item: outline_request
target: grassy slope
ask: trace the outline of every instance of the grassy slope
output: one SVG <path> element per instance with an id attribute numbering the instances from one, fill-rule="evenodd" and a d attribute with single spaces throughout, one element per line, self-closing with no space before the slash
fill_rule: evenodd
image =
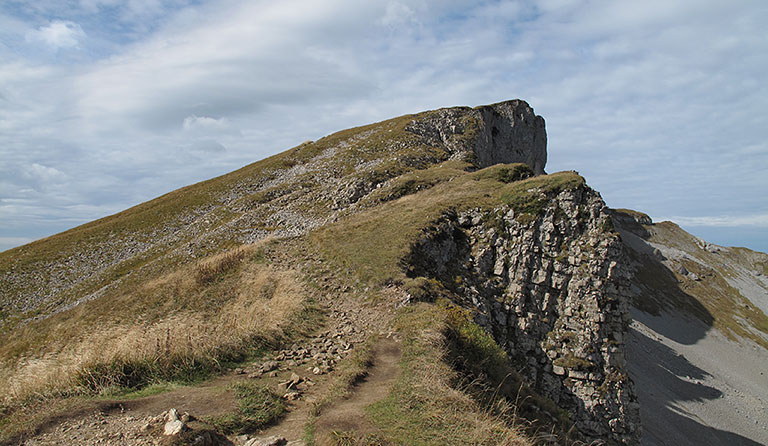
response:
<path id="1" fill-rule="evenodd" d="M 236 318 L 240 314 L 243 321 L 257 319 L 253 303 L 265 299 L 276 300 L 271 296 L 265 297 L 270 283 L 277 283 L 277 294 L 294 295 L 299 285 L 290 277 L 265 265 L 264 246 L 250 246 L 215 256 L 206 261 L 185 266 L 109 299 L 97 299 L 46 319 L 28 324 L 17 331 L 18 336 L 3 345 L 0 353 L 6 358 L 23 358 L 31 352 L 46 352 L 56 358 L 80 359 L 83 346 L 98 342 L 101 358 L 97 361 L 79 361 L 74 368 L 61 370 L 67 384 L 97 391 L 118 386 L 139 387 L 159 381 L 179 379 L 180 374 L 209 373 L 205 358 L 237 358 L 243 350 L 241 342 L 259 334 L 254 327 L 245 327 L 234 339 L 214 330 L 229 317 Z M 311 235 L 310 239 L 329 259 L 352 272 L 351 281 L 378 285 L 404 278 L 399 261 L 410 245 L 429 224 L 444 212 L 468 206 L 494 206 L 507 203 L 531 211 L 544 194 L 552 194 L 562 189 L 583 186 L 583 178 L 568 172 L 509 183 L 497 181 L 510 168 L 498 166 L 473 173 L 464 172 L 453 162 L 415 173 L 411 177 L 428 178 L 429 189 L 388 202 L 376 208 L 349 217 Z M 134 340 L 147 348 L 137 357 L 131 357 L 115 343 L 115 350 L 110 352 L 110 339 L 124 341 L 129 334 L 144 331 Z M 277 321 L 284 320 L 301 309 L 300 302 L 293 301 L 282 315 L 270 315 Z M 165 327 L 180 327 L 193 332 L 171 333 Z M 396 181 L 386 187 L 397 192 L 401 183 Z M 272 249 L 279 249 L 279 242 L 265 242 Z M 150 364 L 160 364 L 160 368 L 146 368 Z M 245 306 L 252 311 L 240 312 Z M 232 320 L 227 320 L 227 327 L 232 326 Z M 281 281 L 289 284 L 281 288 Z"/>
<path id="2" fill-rule="evenodd" d="M 439 150 L 419 145 L 416 137 L 404 131 L 405 125 L 420 115 L 407 115 L 383 122 L 342 131 L 257 162 L 225 175 L 182 188 L 114 215 L 97 220 L 47 238 L 0 253 L 0 277 L 7 274 L 12 280 L 3 280 L 0 285 L 0 315 L 10 327 L 20 320 L 40 314 L 46 314 L 60 306 L 105 287 L 127 287 L 173 269 L 180 262 L 189 262 L 188 258 L 171 252 L 197 236 L 199 230 L 209 233 L 243 214 L 243 208 L 268 202 L 281 189 L 295 188 L 296 184 L 282 184 L 272 190 L 259 190 L 259 186 L 295 166 L 305 164 L 329 148 L 342 146 L 321 168 L 337 176 L 354 174 L 358 163 L 378 159 L 385 160 L 369 176 L 387 178 L 428 164 L 432 158 L 444 156 Z M 47 295 L 51 297 L 21 315 L 14 310 L 13 301 L 27 294 Z M 203 255 L 218 252 L 233 245 L 232 239 L 213 239 Z M 101 258 L 85 264 L 74 275 L 68 267 L 69 259 L 77 261 L 85 255 Z M 230 202 L 226 195 L 241 186 L 256 189 Z M 117 255 L 128 246 L 148 246 L 152 248 L 135 255 Z M 39 271 L 29 280 L 14 280 L 12 273 Z M 311 209 L 298 209 L 309 214 L 326 211 L 321 205 Z M 403 149 L 391 150 L 392 141 L 399 141 Z M 52 293 L 52 288 L 61 288 L 63 282 L 64 288 Z M 165 237 L 169 243 L 157 243 Z M 107 265 L 101 265 L 97 260 L 105 260 Z M 58 275 L 58 282 L 50 277 Z"/>
<path id="3" fill-rule="evenodd" d="M 391 176 L 405 172 L 402 178 L 379 190 L 390 194 L 375 196 L 365 205 L 372 206 L 392 198 L 448 179 L 464 172 L 454 167 L 408 173 L 446 155 L 433 148 L 425 148 L 403 128 L 415 117 L 408 115 L 380 123 L 339 132 L 312 143 L 307 143 L 223 176 L 178 190 L 120 213 L 81 226 L 57 235 L 0 254 L 0 273 L 17 271 L 46 271 L 64 264 L 70 258 L 88 257 L 96 247 L 109 243 L 117 251 L 125 239 L 153 241 L 154 234 L 165 227 L 178 227 L 183 217 L 207 210 L 204 216 L 211 226 L 220 225 L 238 216 L 232 210 L 248 201 L 268 201 L 263 190 L 237 197 L 234 203 L 223 203 L 222 194 L 243 185 L 262 184 L 295 166 L 302 165 L 333 148 L 335 152 L 315 169 L 320 170 L 338 169 L 337 175 L 356 174 L 358 163 L 379 159 L 383 160 L 374 169 L 361 173 L 368 176 Z M 81 274 L 90 278 L 58 293 L 36 310 L 20 314 L 5 314 L 0 343 L 0 379 L 9 377 L 17 365 L 52 355 L 75 354 L 74 345 L 93 339 L 133 330 L 137 327 L 155 327 L 177 315 L 220 311 L 221 305 L 235 296 L 239 282 L 231 280 L 200 287 L 186 279 L 198 267 L 195 258 L 172 252 L 174 248 L 185 245 L 190 236 L 183 235 L 172 244 L 157 244 L 145 253 L 119 262 L 101 272 L 86 271 Z M 101 297 L 52 316 L 21 322 L 26 318 L 48 311 L 105 286 L 109 286 Z M 0 305 L 28 292 L 24 285 L 35 286 L 37 280 L 27 284 L 3 282 Z M 230 247 L 231 242 L 219 240 L 220 245 L 209 244 L 207 250 L 214 253 Z M 308 213 L 325 211 L 323 202 L 317 209 L 302 210 Z M 396 151 L 390 148 L 396 141 L 401 148 Z M 290 207 L 293 197 L 289 197 L 286 207 Z M 392 161 L 408 158 L 406 163 Z M 217 221 L 211 214 L 222 216 Z"/>
<path id="4" fill-rule="evenodd" d="M 197 235 L 195 231 L 184 233 L 185 226 L 200 226 L 199 220 L 204 217 L 206 226 L 200 229 L 207 233 L 242 214 L 244 204 L 264 204 L 276 198 L 269 193 L 278 188 L 291 188 L 304 181 L 313 172 L 283 181 L 268 183 L 293 168 L 324 158 L 312 166 L 317 173 L 354 178 L 361 176 L 383 180 L 405 173 L 405 188 L 396 183 L 383 189 L 401 195 L 444 180 L 441 175 L 422 181 L 418 175 L 407 177 L 408 172 L 428 166 L 447 155 L 444 150 L 425 146 L 417 136 L 405 131 L 405 125 L 431 111 L 419 115 L 407 115 L 371 125 L 345 130 L 255 163 L 226 175 L 183 188 L 119 213 L 30 244 L 0 253 L 0 273 L 14 279 L 26 272 L 35 272 L 24 280 L 4 280 L 0 286 L 0 315 L 3 319 L 0 347 L 0 379 L 4 384 L 4 396 L 24 394 L 27 387 L 46 387 L 48 381 L 71 382 L 56 374 L 79 369 L 92 356 L 103 358 L 108 362 L 130 348 L 118 345 L 120 339 L 130 339 L 144 350 L 157 350 L 160 343 L 173 343 L 169 337 L 186 335 L 170 333 L 168 326 L 196 326 L 208 329 L 236 305 L 243 306 L 248 292 L 254 293 L 254 277 L 276 272 L 255 271 L 250 266 L 234 268 L 208 284 L 188 280 L 200 266 L 198 259 L 173 251 Z M 86 263 L 82 271 L 66 270 L 70 260 L 109 257 L 132 242 L 146 242 L 151 248 L 138 255 L 119 257 L 103 270 L 96 270 Z M 26 294 L 37 295 L 52 290 L 46 274 L 64 270 L 64 287 L 32 310 L 21 313 L 12 311 L 14 301 Z M 103 295 L 72 309 L 45 317 L 28 319 L 39 314 L 45 315 L 67 303 L 107 286 Z M 230 240 L 215 239 L 206 246 L 209 254 L 232 248 Z M 313 209 L 293 208 L 299 213 L 327 212 L 326 203 L 319 203 Z M 158 233 L 182 233 L 167 244 L 158 242 Z M 317 185 L 298 188 L 305 196 L 317 192 Z M 374 169 L 359 169 L 360 163 L 374 163 Z M 393 196 L 383 196 L 367 204 L 372 206 Z M 231 192 L 243 187 L 247 192 L 232 197 Z M 105 341 L 106 345 L 94 350 L 93 346 Z M 246 260 L 259 255 L 249 252 Z M 210 318 L 209 324 L 199 322 Z"/>
<path id="5" fill-rule="evenodd" d="M 445 175 L 449 180 L 415 195 L 409 195 L 376 208 L 348 218 L 336 224 L 321 229 L 313 234 L 314 241 L 322 246 L 327 257 L 351 270 L 364 282 L 376 285 L 403 280 L 405 277 L 399 262 L 407 253 L 412 243 L 418 239 L 422 231 L 446 212 L 478 207 L 487 208 L 507 204 L 530 215 L 545 198 L 565 189 L 584 186 L 584 179 L 574 172 L 562 172 L 509 183 L 499 182 L 497 177 L 511 167 L 498 165 L 472 173 L 464 172 L 462 176 Z M 433 171 L 451 168 L 446 166 L 437 166 L 426 171 L 423 175 L 434 175 Z"/>
<path id="6" fill-rule="evenodd" d="M 162 380 L 194 380 L 220 370 L 223 362 L 241 360 L 281 337 L 279 327 L 302 315 L 307 307 L 307 295 L 295 271 L 276 268 L 267 263 L 262 250 L 273 242 L 239 248 L 160 277 L 110 299 L 97 299 L 43 320 L 31 322 L 20 327 L 0 347 L 3 366 L 0 370 L 3 400 L 7 403 L 22 401 L 36 395 L 69 394 L 72 390 L 101 392 L 112 387 L 140 387 Z"/>

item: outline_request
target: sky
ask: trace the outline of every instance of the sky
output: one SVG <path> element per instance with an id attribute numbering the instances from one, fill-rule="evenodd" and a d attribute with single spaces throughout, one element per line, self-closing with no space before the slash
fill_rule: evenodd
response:
<path id="1" fill-rule="evenodd" d="M 768 251 L 768 33 L 768 3 L 764 0 L 647 0 L 435 1 L 345 0 L 0 0 L 0 251 L 118 212 L 180 187 L 217 176 L 299 144 L 350 127 L 435 108 L 459 105 L 480 105 L 521 97 L 547 120 L 549 171 L 577 170 L 611 207 L 637 209 L 657 220 L 670 220 L 713 243 Z"/>

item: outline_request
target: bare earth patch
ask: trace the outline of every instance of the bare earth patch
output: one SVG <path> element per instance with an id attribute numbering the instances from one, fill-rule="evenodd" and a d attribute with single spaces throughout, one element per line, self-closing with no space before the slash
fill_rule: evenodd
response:
<path id="1" fill-rule="evenodd" d="M 372 431 L 373 427 L 364 416 L 365 407 L 386 397 L 400 372 L 399 362 L 401 354 L 400 344 L 394 339 L 383 339 L 375 346 L 372 366 L 369 373 L 355 388 L 351 397 L 341 401 L 324 410 L 316 422 L 315 427 L 320 444 L 324 444 L 329 441 L 333 432 L 353 432 L 357 435 L 364 435 Z"/>

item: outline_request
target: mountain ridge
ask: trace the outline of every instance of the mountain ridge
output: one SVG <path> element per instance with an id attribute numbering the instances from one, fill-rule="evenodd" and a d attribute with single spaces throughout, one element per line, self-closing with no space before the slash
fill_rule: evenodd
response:
<path id="1" fill-rule="evenodd" d="M 439 437 L 408 405 L 447 411 L 453 394 L 475 419 L 462 421 L 480 430 L 501 428 L 522 445 L 547 430 L 553 443 L 591 442 L 639 444 L 641 423 L 656 429 L 658 421 L 644 416 L 630 376 L 633 366 L 625 348 L 638 337 L 630 315 L 688 314 L 735 340 L 749 339 L 764 349 L 768 328 L 762 304 L 743 306 L 763 296 L 754 265 L 768 265 L 760 253 L 701 244 L 674 226 L 656 223 L 634 211 L 610 209 L 575 171 L 546 175 L 546 135 L 543 121 L 525 101 L 513 100 L 476 108 L 453 107 L 399 117 L 310 141 L 226 175 L 174 191 L 130 209 L 31 244 L 0 253 L 1 315 L 0 379 L 6 388 L 0 423 L 28 436 L 30 428 L 12 421 L 45 394 L 43 401 L 69 401 L 73 395 L 96 395 L 178 381 L 187 383 L 229 371 L 227 364 L 253 360 L 277 348 L 294 358 L 311 349 L 284 345 L 304 343 L 321 326 L 356 327 L 354 333 L 370 331 L 396 337 L 403 351 L 402 370 L 387 398 L 370 417 L 367 434 L 397 444 L 403 432 L 423 428 L 425 445 Z M 427 377 L 409 369 L 414 351 L 428 352 L 424 370 L 442 370 L 439 391 Z M 352 361 L 341 357 L 316 364 L 331 379 L 356 379 L 327 369 Z M 356 337 L 355 352 L 380 352 Z M 461 379 L 476 383 L 464 392 L 451 387 Z M 525 422 L 518 425 L 505 411 L 519 412 Z M 349 311 L 366 316 L 361 321 L 341 316 Z M 298 368 L 281 366 L 281 373 L 295 373 Z M 440 341 L 424 344 L 425 333 Z M 374 323 L 376 311 L 389 315 Z M 365 360 L 349 368 L 365 370 Z"/>

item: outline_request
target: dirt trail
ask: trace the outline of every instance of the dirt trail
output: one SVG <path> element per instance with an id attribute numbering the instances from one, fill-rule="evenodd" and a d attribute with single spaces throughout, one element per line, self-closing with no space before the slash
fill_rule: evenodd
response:
<path id="1" fill-rule="evenodd" d="M 399 361 L 401 354 L 400 344 L 393 339 L 384 338 L 374 348 L 373 362 L 369 374 L 355 387 L 354 392 L 350 397 L 335 404 L 324 410 L 315 424 L 315 431 L 320 444 L 324 444 L 332 432 L 354 432 L 357 436 L 370 432 L 373 428 L 365 417 L 365 407 L 386 397 L 391 389 L 400 372 Z"/>
<path id="2" fill-rule="evenodd" d="M 275 425 L 259 432 L 257 437 L 262 438 L 275 436 L 282 437 L 290 441 L 298 441 L 303 439 L 305 433 L 305 429 L 310 419 L 310 412 L 318 396 L 323 394 L 330 384 L 328 380 L 324 380 L 307 392 L 304 398 L 296 401 L 289 402 L 286 415 Z"/>

